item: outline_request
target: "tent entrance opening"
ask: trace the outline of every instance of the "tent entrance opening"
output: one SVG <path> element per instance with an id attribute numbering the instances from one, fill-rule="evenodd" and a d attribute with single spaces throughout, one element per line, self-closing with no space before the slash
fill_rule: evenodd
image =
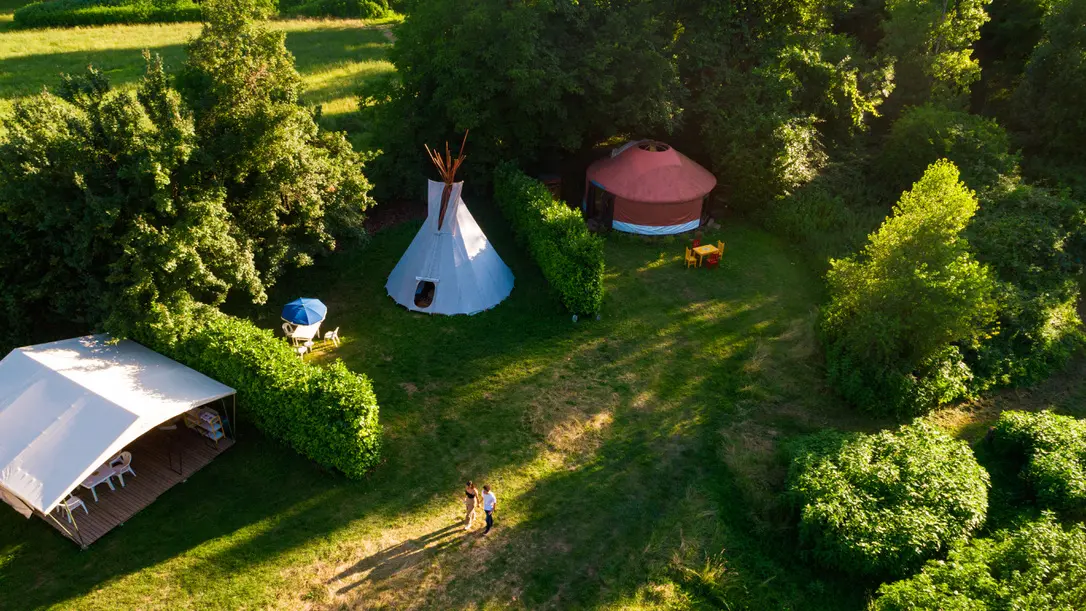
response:
<path id="1" fill-rule="evenodd" d="M 424 280 L 419 282 L 416 288 L 414 299 L 414 304 L 420 308 L 428 308 L 433 302 L 434 297 L 436 290 L 435 282 Z"/>

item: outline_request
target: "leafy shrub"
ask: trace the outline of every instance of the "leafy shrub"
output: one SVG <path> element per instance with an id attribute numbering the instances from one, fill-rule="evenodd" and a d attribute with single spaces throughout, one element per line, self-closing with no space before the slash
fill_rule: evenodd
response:
<path id="1" fill-rule="evenodd" d="M 202 13 L 200 6 L 191 0 L 169 0 L 162 2 L 147 0 L 48 0 L 25 5 L 14 12 L 15 26 L 28 28 L 43 27 L 67 27 L 89 25 L 201 21 Z"/>
<path id="2" fill-rule="evenodd" d="M 567 309 L 576 314 L 599 313 L 604 294 L 603 279 L 604 270 L 603 240 L 588 231 L 579 213 L 560 201 L 556 201 L 548 189 L 540 182 L 529 177 L 510 164 L 504 164 L 495 171 L 495 200 L 512 226 L 520 243 L 525 244 L 550 285 Z"/>
<path id="3" fill-rule="evenodd" d="M 925 168 L 939 159 L 946 158 L 953 162 L 961 172 L 962 181 L 971 189 L 982 191 L 996 185 L 1002 176 L 1016 174 L 1017 158 L 1010 152 L 1010 141 L 1006 132 L 992 119 L 931 105 L 926 105 L 907 109 L 892 127 L 878 163 L 878 173 L 889 191 L 896 194 L 905 189 L 922 174 Z"/>
<path id="4" fill-rule="evenodd" d="M 931 425 L 918 420 L 895 431 L 885 431 L 870 435 L 823 432 L 801 442 L 788 474 L 788 493 L 800 508 L 799 536 L 821 563 L 854 575 L 871 576 L 900 576 L 920 566 L 926 560 L 965 540 L 981 525 L 986 517 L 989 476 L 977 462 L 968 444 L 952 438 Z"/>
<path id="5" fill-rule="evenodd" d="M 891 215 L 858 255 L 832 262 L 827 278 L 830 302 L 823 310 L 822 328 L 827 352 L 827 367 L 830 380 L 849 401 L 867 410 L 898 414 L 918 414 L 967 394 L 972 373 L 963 360 L 961 349 L 973 347 L 987 335 L 995 315 L 994 281 L 989 270 L 974 259 L 960 235 L 978 206 L 974 194 L 958 181 L 958 173 L 953 164 L 945 160 L 933 164 L 911 191 L 905 193 Z"/>
<path id="6" fill-rule="evenodd" d="M 386 0 L 312 0 L 304 1 L 281 0 L 279 4 L 279 11 L 281 15 L 318 17 L 327 16 L 332 17 L 368 19 L 386 17 L 392 12 Z"/>
<path id="7" fill-rule="evenodd" d="M 49 315 L 126 335 L 137 325 L 151 325 L 161 332 L 180 333 L 196 322 L 191 318 L 196 303 L 218 306 L 231 290 L 257 301 L 265 299 L 248 244 L 236 239 L 222 190 L 185 182 L 187 164 L 195 153 L 194 125 L 177 92 L 170 88 L 160 58 L 154 58 L 134 92 L 112 90 L 104 74 L 91 68 L 82 74 L 64 77 L 55 95 L 47 92 L 19 102 L 5 126 L 9 132 L 0 144 L 0 283 L 8 303 L 3 321 L 16 334 L 36 326 L 50 326 Z"/>
<path id="8" fill-rule="evenodd" d="M 338 470 L 352 478 L 359 478 L 379 463 L 382 431 L 378 419 L 378 405 L 370 381 L 365 375 L 353 373 L 339 360 L 326 368 L 305 363 L 283 340 L 247 321 L 215 312 L 210 314 L 204 327 L 174 342 L 166 342 L 151 338 L 140 338 L 162 353 L 234 388 L 240 409 L 269 437 L 283 442 L 320 465 Z"/>
<path id="9" fill-rule="evenodd" d="M 989 538 L 975 539 L 968 544 L 951 551 L 947 561 L 929 561 L 920 573 L 910 578 L 881 586 L 878 591 L 880 596 L 872 606 L 873 611 L 1004 611 L 1020 610 L 1075 611 L 1086 608 L 1086 526 L 1079 524 L 1063 529 L 1052 514 L 1013 530 L 999 531 Z"/>
<path id="10" fill-rule="evenodd" d="M 1086 515 L 1086 421 L 1045 411 L 1035 413 L 1010 411 L 1002 413 L 995 426 L 992 439 L 996 448 L 1003 453 L 1023 461 L 1022 475 L 1036 493 L 1040 503 L 1048 507 L 1071 512 L 1077 515 Z"/>
<path id="11" fill-rule="evenodd" d="M 1062 367 L 1083 344 L 1082 326 L 1076 308 L 1080 292 L 1079 281 L 1082 275 L 1086 218 L 1082 205 L 1065 194 L 1018 183 L 988 192 L 967 234 L 977 259 L 991 268 L 1001 282 L 999 293 L 998 334 L 984 342 L 975 355 L 967 357 L 976 375 L 974 384 L 979 389 L 994 385 L 1035 383 Z"/>
<path id="12" fill-rule="evenodd" d="M 785 238 L 789 243 L 799 245 L 815 257 L 820 265 L 828 266 L 830 258 L 845 256 L 861 248 L 866 238 L 885 219 L 886 211 L 882 205 L 871 205 L 874 198 L 867 176 L 867 167 L 860 158 L 831 163 L 817 178 L 786 196 L 777 198 L 763 210 L 762 221 L 770 231 Z"/>

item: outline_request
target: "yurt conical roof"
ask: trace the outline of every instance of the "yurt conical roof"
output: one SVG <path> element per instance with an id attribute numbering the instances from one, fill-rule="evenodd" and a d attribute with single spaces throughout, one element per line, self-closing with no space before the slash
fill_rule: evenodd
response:
<path id="1" fill-rule="evenodd" d="M 637 141 L 622 148 L 616 155 L 602 159 L 591 165 L 588 171 L 588 179 L 618 197 L 635 202 L 654 203 L 669 203 L 695 200 L 703 197 L 715 188 L 717 181 L 713 174 L 697 163 L 668 145 L 654 141 Z"/>

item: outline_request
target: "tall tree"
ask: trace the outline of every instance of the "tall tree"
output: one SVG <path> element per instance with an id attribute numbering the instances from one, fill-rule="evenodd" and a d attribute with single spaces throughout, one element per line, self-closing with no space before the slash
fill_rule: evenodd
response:
<path id="1" fill-rule="evenodd" d="M 1044 155 L 1081 166 L 1086 163 L 1086 151 L 1082 145 L 1086 140 L 1086 113 L 1083 108 L 1086 95 L 1086 0 L 1055 0 L 1045 18 L 1043 38 L 1030 57 L 1023 80 L 1017 93 L 1020 104 L 1018 115 L 1024 141 L 1029 148 Z"/>
<path id="2" fill-rule="evenodd" d="M 226 204 L 247 248 L 255 252 L 258 271 L 264 283 L 269 284 L 287 267 L 309 264 L 313 255 L 334 247 L 336 237 L 361 234 L 362 212 L 374 203 L 368 196 L 370 185 L 362 174 L 363 162 L 341 133 L 322 132 L 315 121 L 314 113 L 298 103 L 300 80 L 293 57 L 285 47 L 285 34 L 256 23 L 261 11 L 253 0 L 210 0 L 203 5 L 206 22 L 201 34 L 187 47 L 188 58 L 177 80 L 181 93 L 194 110 L 199 151 L 191 165 L 194 181 L 220 187 L 226 192 Z"/>
<path id="3" fill-rule="evenodd" d="M 92 328 L 105 328 L 122 335 L 145 323 L 167 333 L 182 331 L 194 323 L 191 315 L 197 302 L 218 305 L 233 288 L 259 301 L 265 297 L 245 241 L 236 239 L 222 190 L 185 183 L 183 172 L 195 150 L 195 125 L 176 92 L 170 89 L 159 58 L 153 59 L 135 93 L 112 91 L 105 76 L 96 70 L 65 78 L 56 96 L 47 92 L 16 104 L 0 154 L 0 278 L 7 310 L 5 321 L 17 334 L 37 319 L 51 315 Z"/>
<path id="4" fill-rule="evenodd" d="M 985 8 L 992 0 L 886 0 L 888 17 L 884 24 L 883 51 L 895 60 L 896 90 L 892 99 L 895 110 L 929 101 L 964 108 L 970 86 L 980 78 L 980 65 L 973 55 L 973 44 L 980 38 L 980 27 L 989 20 Z"/>
<path id="5" fill-rule="evenodd" d="M 843 260 L 833 260 L 827 278 L 830 301 L 824 311 L 822 328 L 826 338 L 830 379 L 850 402 L 866 408 L 900 414 L 917 414 L 967 394 L 971 372 L 962 357 L 962 349 L 973 347 L 990 332 L 995 315 L 994 278 L 988 269 L 973 258 L 961 234 L 978 208 L 974 193 L 960 182 L 957 168 L 944 159 L 930 166 L 921 179 L 902 197 L 892 213 L 859 254 Z"/>

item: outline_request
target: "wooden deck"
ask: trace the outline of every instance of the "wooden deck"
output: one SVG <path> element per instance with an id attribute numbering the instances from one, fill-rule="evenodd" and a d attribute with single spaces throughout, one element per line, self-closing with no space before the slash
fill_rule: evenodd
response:
<path id="1" fill-rule="evenodd" d="M 153 502 L 165 491 L 186 479 L 235 443 L 230 437 L 219 440 L 217 448 L 213 442 L 179 424 L 176 431 L 152 430 L 125 448 L 132 453 L 132 467 L 137 475 L 125 474 L 125 488 L 114 478 L 115 492 L 103 483 L 95 488 L 99 499 L 96 504 L 90 490 L 80 487 L 74 492 L 86 503 L 88 514 L 81 508 L 72 511 L 79 534 L 68 521 L 64 509 L 54 510 L 52 516 L 40 516 L 63 535 L 83 547 L 88 546 Z"/>

